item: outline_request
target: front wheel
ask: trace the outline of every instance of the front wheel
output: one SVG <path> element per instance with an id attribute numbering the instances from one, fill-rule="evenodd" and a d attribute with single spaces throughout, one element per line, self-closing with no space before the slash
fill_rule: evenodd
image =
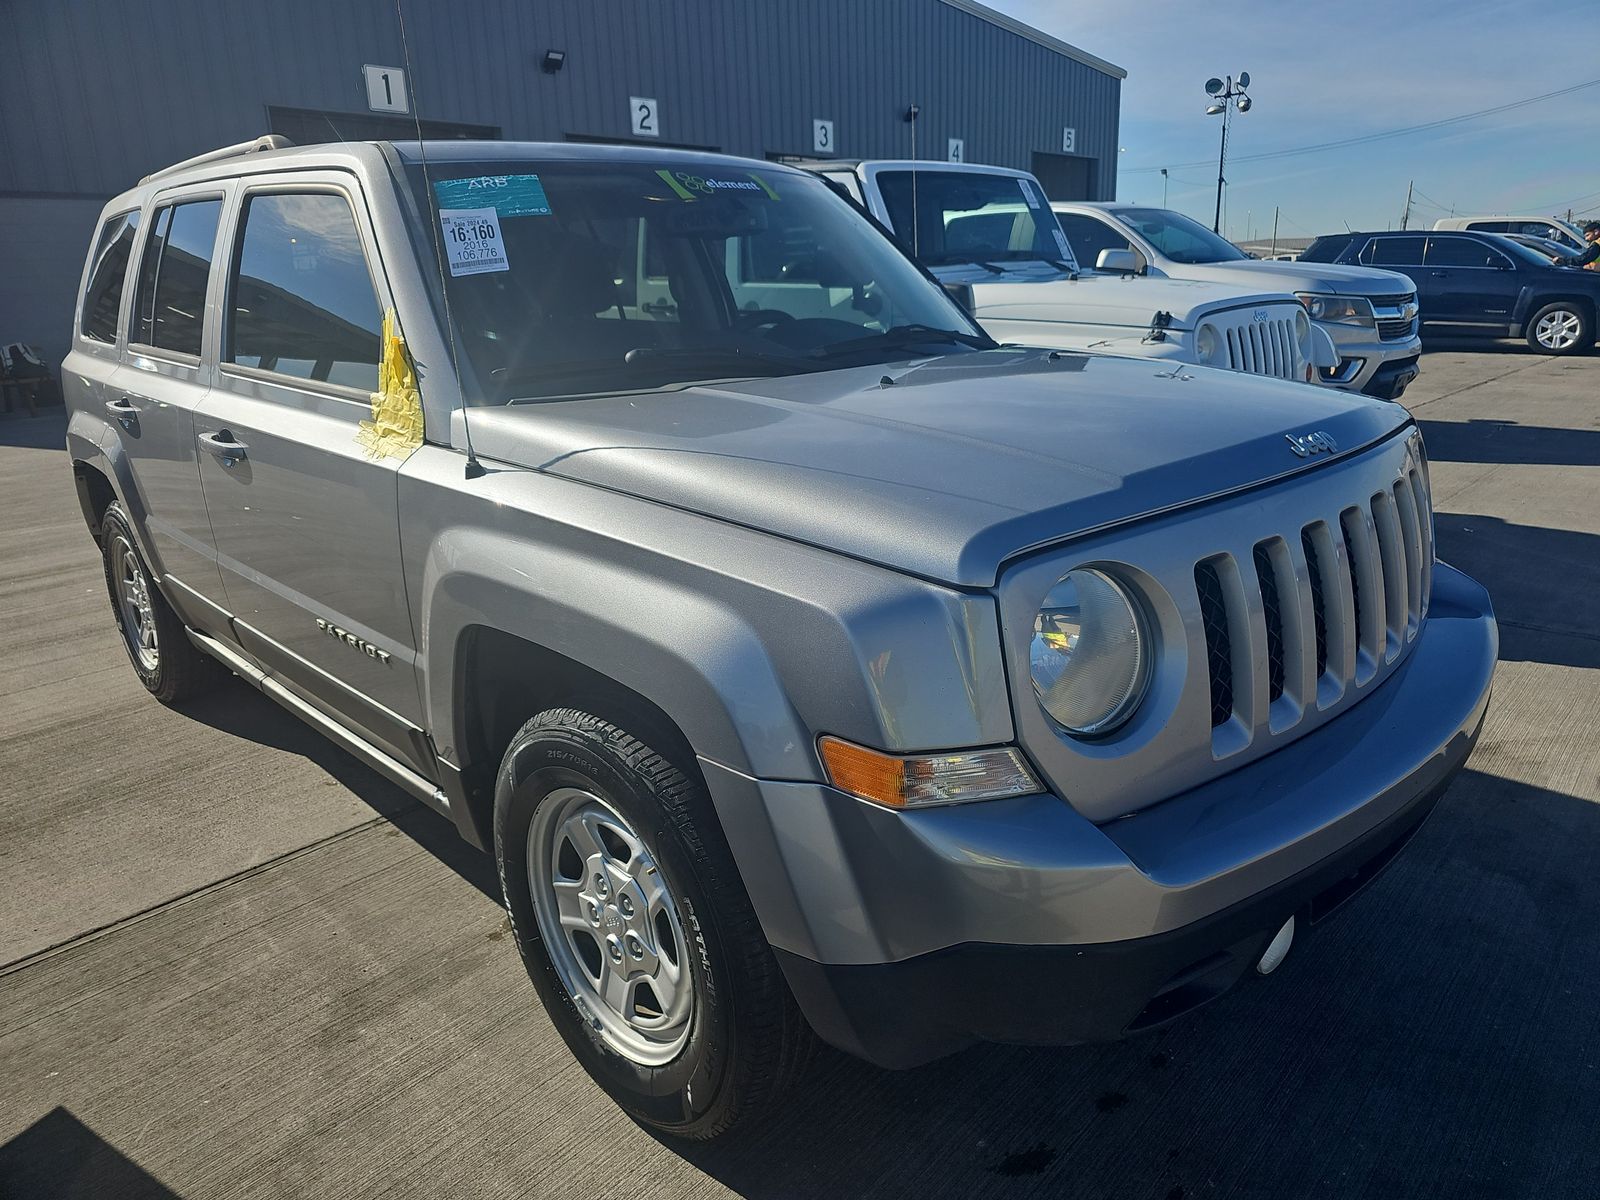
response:
<path id="1" fill-rule="evenodd" d="M 1579 306 L 1565 301 L 1558 301 L 1546 305 L 1536 312 L 1528 323 L 1526 334 L 1530 348 L 1543 353 L 1561 355 L 1574 353 L 1593 345 L 1594 331 L 1589 313 Z"/>
<path id="2" fill-rule="evenodd" d="M 709 1140 L 774 1104 L 807 1060 L 813 1037 L 800 1016 L 752 911 L 702 784 L 625 730 L 587 713 L 567 709 L 544 712 L 521 727 L 505 756 L 496 783 L 495 848 L 505 901 L 523 961 L 555 1026 L 588 1073 L 635 1119 L 673 1136 Z"/>

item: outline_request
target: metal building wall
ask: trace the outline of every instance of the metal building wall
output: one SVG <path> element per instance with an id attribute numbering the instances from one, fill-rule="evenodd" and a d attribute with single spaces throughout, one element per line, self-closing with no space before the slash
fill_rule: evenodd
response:
<path id="1" fill-rule="evenodd" d="M 1031 168 L 1033 152 L 1060 152 L 1063 126 L 1077 129 L 1077 152 L 1093 159 L 1096 198 L 1114 197 L 1121 72 L 1086 55 L 1076 58 L 971 13 L 962 0 L 404 0 L 418 108 L 429 119 L 497 126 L 508 139 L 557 140 L 572 136 L 630 139 L 630 95 L 657 99 L 662 142 L 701 145 L 744 155 L 811 154 L 812 118 L 831 119 L 841 157 L 909 157 L 908 104 L 919 104 L 918 157 L 944 158 L 947 138 L 962 137 L 967 161 Z M 89 199 L 109 197 L 161 165 L 266 131 L 268 105 L 365 114 L 362 64 L 404 65 L 393 0 L 145 0 L 10 0 L 6 7 L 14 53 L 0 76 L 0 339 L 37 341 L 55 355 L 64 353 L 71 298 L 92 228 Z M 567 51 L 564 70 L 547 75 L 538 64 L 550 48 Z M 26 259 L 30 276 L 19 280 L 12 266 Z"/>

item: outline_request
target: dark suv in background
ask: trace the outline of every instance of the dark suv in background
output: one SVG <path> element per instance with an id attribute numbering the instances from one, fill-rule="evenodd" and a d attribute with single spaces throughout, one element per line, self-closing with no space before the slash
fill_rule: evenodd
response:
<path id="1" fill-rule="evenodd" d="M 1332 234 L 1316 239 L 1300 257 L 1302 261 L 1337 263 L 1386 268 L 1403 272 L 1415 282 L 1423 326 L 1491 337 L 1525 337 L 1534 350 L 1552 355 L 1585 351 L 1595 344 L 1597 307 L 1600 303 L 1600 273 L 1553 265 L 1550 259 L 1501 235 L 1463 232 L 1390 232 Z"/>

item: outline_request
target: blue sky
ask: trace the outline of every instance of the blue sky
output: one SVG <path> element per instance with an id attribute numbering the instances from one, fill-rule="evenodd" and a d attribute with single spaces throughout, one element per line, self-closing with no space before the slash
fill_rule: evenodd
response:
<path id="1" fill-rule="evenodd" d="M 1281 234 L 1298 235 L 1398 225 L 1410 178 L 1420 193 L 1412 221 L 1427 225 L 1450 212 L 1564 212 L 1568 205 L 1600 218 L 1600 86 L 1534 105 L 1429 132 L 1319 154 L 1234 163 L 1233 156 L 1320 143 L 1442 119 L 1600 78 L 1600 0 L 1543 0 L 1525 7 L 1496 0 L 1339 0 L 1337 4 L 1306 5 L 1274 0 L 1227 0 L 1207 5 L 1164 0 L 986 0 L 994 7 L 1129 70 L 1123 85 L 1119 199 L 1161 203 L 1161 166 L 1171 168 L 1169 205 L 1212 223 L 1220 117 L 1204 116 L 1206 77 L 1249 71 L 1254 109 L 1232 123 L 1226 232 L 1237 240 L 1245 237 L 1247 220 L 1257 237 L 1270 235 L 1274 204 L 1282 207 Z"/>

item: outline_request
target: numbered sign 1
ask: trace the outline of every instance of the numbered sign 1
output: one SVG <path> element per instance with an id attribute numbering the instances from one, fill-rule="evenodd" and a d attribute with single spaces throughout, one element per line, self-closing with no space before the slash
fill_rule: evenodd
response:
<path id="1" fill-rule="evenodd" d="M 959 163 L 964 161 L 964 139 L 950 138 L 947 145 L 947 161 Z"/>
<path id="2" fill-rule="evenodd" d="M 366 64 L 363 68 L 369 109 L 380 112 L 409 113 L 409 103 L 404 71 L 398 68 Z"/>
<path id="3" fill-rule="evenodd" d="M 832 120 L 813 119 L 813 151 L 820 154 L 831 154 L 835 153 L 834 132 L 834 124 Z"/>
<path id="4" fill-rule="evenodd" d="M 1063 131 L 1062 148 L 1062 152 L 1066 154 L 1075 154 L 1075 140 L 1076 130 L 1072 127 L 1064 127 Z"/>
<path id="5" fill-rule="evenodd" d="M 629 99 L 632 133 L 637 136 L 659 137 L 659 107 L 656 99 L 631 95 Z"/>

